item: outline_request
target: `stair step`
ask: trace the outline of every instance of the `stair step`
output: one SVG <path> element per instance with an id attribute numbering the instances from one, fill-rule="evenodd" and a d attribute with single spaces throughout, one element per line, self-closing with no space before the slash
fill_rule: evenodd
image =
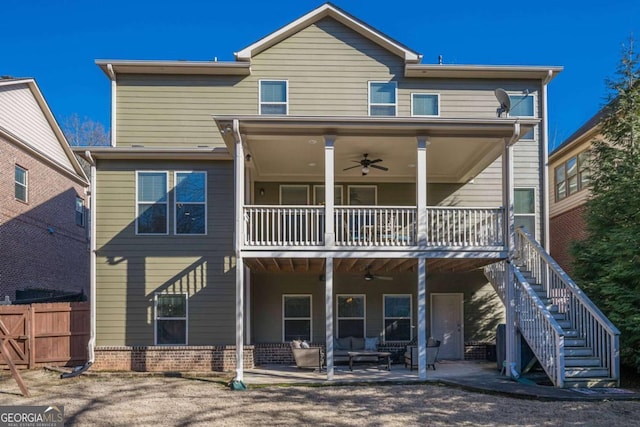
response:
<path id="1" fill-rule="evenodd" d="M 564 353 L 566 358 L 571 357 L 588 357 L 593 355 L 593 351 L 591 348 L 587 347 L 565 347 Z"/>
<path id="2" fill-rule="evenodd" d="M 565 378 L 595 378 L 608 377 L 609 373 L 608 369 L 599 367 L 565 367 Z"/>
<path id="3" fill-rule="evenodd" d="M 578 335 L 578 331 L 574 329 L 570 329 L 564 328 L 563 327 L 565 339 L 568 338 L 576 338 Z M 565 346 L 566 348 L 566 343 Z"/>
<path id="4" fill-rule="evenodd" d="M 571 327 L 571 322 L 568 320 L 556 319 L 559 326 L 564 329 L 567 329 Z"/>
<path id="5" fill-rule="evenodd" d="M 619 387 L 619 383 L 615 380 L 611 378 L 566 378 L 564 384 L 564 388 L 575 388 L 579 387 L 588 388 L 601 387 L 612 388 Z"/>
<path id="6" fill-rule="evenodd" d="M 585 339 L 573 338 L 566 338 L 565 336 L 565 347 L 585 347 L 586 341 Z"/>
<path id="7" fill-rule="evenodd" d="M 591 356 L 592 357 L 586 356 L 568 356 L 565 352 L 565 367 L 601 367 L 601 363 L 599 358 Z"/>

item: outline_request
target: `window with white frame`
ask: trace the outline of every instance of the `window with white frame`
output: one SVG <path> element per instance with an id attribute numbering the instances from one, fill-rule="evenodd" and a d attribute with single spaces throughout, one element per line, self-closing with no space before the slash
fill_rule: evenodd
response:
<path id="1" fill-rule="evenodd" d="M 85 226 L 85 216 L 84 201 L 81 197 L 76 197 L 75 200 L 75 219 L 76 225 L 83 227 Z"/>
<path id="2" fill-rule="evenodd" d="M 261 115 L 284 115 L 288 114 L 288 82 L 285 80 L 260 80 L 259 98 L 259 107 Z"/>
<path id="3" fill-rule="evenodd" d="M 412 313 L 412 298 L 410 294 L 400 294 L 398 295 L 384 295 L 384 338 L 385 342 L 402 341 L 410 341 L 412 337 L 411 325 Z"/>
<path id="4" fill-rule="evenodd" d="M 280 205 L 309 205 L 309 185 L 280 185 Z"/>
<path id="5" fill-rule="evenodd" d="M 175 172 L 174 188 L 175 200 L 175 234 L 199 235 L 206 234 L 207 204 L 207 172 L 186 171 Z"/>
<path id="6" fill-rule="evenodd" d="M 510 117 L 534 117 L 535 115 L 534 100 L 535 102 L 534 96 L 529 94 L 523 95 L 509 95 L 511 107 L 509 114 Z M 534 140 L 534 129 L 533 129 L 522 137 L 523 140 Z"/>
<path id="7" fill-rule="evenodd" d="M 535 236 L 536 230 L 535 198 L 535 188 L 514 188 L 514 223 L 515 227 L 524 226 L 528 232 Z"/>
<path id="8" fill-rule="evenodd" d="M 187 345 L 187 321 L 188 315 L 187 298 L 187 294 L 161 294 L 157 293 L 155 296 L 155 345 Z"/>
<path id="9" fill-rule="evenodd" d="M 167 182 L 168 176 L 167 172 L 153 171 L 145 172 L 137 171 L 137 180 L 136 203 L 137 207 L 136 234 L 168 234 L 168 205 Z"/>
<path id="10" fill-rule="evenodd" d="M 342 338 L 351 336 L 361 338 L 365 337 L 366 314 L 365 305 L 365 295 L 338 295 L 336 303 L 337 307 L 337 337 Z"/>
<path id="11" fill-rule="evenodd" d="M 440 103 L 440 98 L 439 94 L 425 93 L 411 93 L 411 106 L 412 116 L 423 117 L 438 117 L 440 109 L 439 105 Z"/>
<path id="12" fill-rule="evenodd" d="M 348 201 L 349 205 L 370 206 L 375 206 L 377 203 L 377 185 L 348 185 Z"/>
<path id="13" fill-rule="evenodd" d="M 559 166 L 555 168 L 555 200 L 560 201 L 571 195 L 588 187 L 590 181 L 589 162 L 589 152 L 586 150 L 570 158 L 564 162 Z"/>
<path id="14" fill-rule="evenodd" d="M 397 82 L 377 82 L 373 81 L 369 83 L 369 116 L 397 116 Z"/>
<path id="15" fill-rule="evenodd" d="M 28 200 L 28 174 L 27 169 L 15 164 L 15 199 L 26 203 Z"/>
<path id="16" fill-rule="evenodd" d="M 314 185 L 314 204 L 318 205 L 325 203 L 325 185 Z M 343 189 L 341 185 L 336 185 L 334 188 L 334 205 L 338 206 L 343 205 Z"/>
<path id="17" fill-rule="evenodd" d="M 283 341 L 286 342 L 298 339 L 312 342 L 312 295 L 283 295 Z"/>

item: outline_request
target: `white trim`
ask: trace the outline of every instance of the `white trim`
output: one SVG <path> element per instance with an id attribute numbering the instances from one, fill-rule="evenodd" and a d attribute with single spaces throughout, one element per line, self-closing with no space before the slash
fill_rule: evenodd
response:
<path id="1" fill-rule="evenodd" d="M 411 293 L 397 294 L 388 294 L 384 293 L 382 297 L 382 330 L 383 342 L 386 343 L 402 342 L 406 340 L 395 341 L 387 340 L 386 337 L 386 322 L 387 318 L 401 320 L 406 319 L 406 317 L 388 317 L 386 314 L 386 297 L 409 297 L 409 310 L 410 308 L 409 317 L 410 322 L 409 327 L 409 340 L 413 339 L 413 296 Z"/>
<path id="2" fill-rule="evenodd" d="M 326 185 L 313 185 L 313 201 L 314 205 L 319 205 L 324 203 L 325 199 L 318 200 L 316 192 L 316 189 L 320 188 L 324 189 Z M 334 185 L 334 192 L 338 191 L 340 195 L 340 202 L 339 204 L 335 204 L 336 206 L 340 206 L 344 205 L 343 185 Z"/>
<path id="3" fill-rule="evenodd" d="M 259 115 L 280 116 L 289 114 L 289 81 L 286 79 L 258 79 L 258 109 Z M 264 104 L 271 105 L 285 105 L 285 114 L 264 114 L 262 111 L 263 104 L 262 97 L 262 82 L 285 82 L 285 96 L 286 98 L 284 102 L 264 102 Z"/>
<path id="4" fill-rule="evenodd" d="M 309 320 L 310 325 L 310 329 L 309 342 L 313 342 L 313 301 L 312 294 L 283 294 L 282 297 L 282 343 L 286 342 L 285 331 L 285 324 L 286 320 Z M 308 297 L 310 309 L 308 318 L 304 317 L 297 317 L 287 318 L 285 315 L 285 299 L 288 297 Z"/>
<path id="5" fill-rule="evenodd" d="M 309 193 L 309 185 L 289 184 L 280 184 L 279 187 L 279 204 L 283 206 L 282 199 L 282 193 L 283 187 L 291 187 L 300 188 L 304 187 L 306 190 L 306 205 L 309 205 L 309 198 L 310 200 Z"/>
<path id="6" fill-rule="evenodd" d="M 414 117 L 440 117 L 440 93 L 415 92 L 410 93 L 411 103 L 411 116 Z M 414 96 L 417 95 L 421 95 L 436 96 L 437 102 L 437 114 L 433 115 L 422 115 L 414 114 Z"/>
<path id="7" fill-rule="evenodd" d="M 377 185 L 375 184 L 364 184 L 360 185 L 354 184 L 356 185 L 348 185 L 347 188 L 348 205 L 350 206 L 352 205 L 351 200 L 351 188 L 374 188 L 374 205 L 376 206 L 378 205 L 377 192 Z M 356 206 L 367 206 L 365 205 L 353 205 Z"/>
<path id="8" fill-rule="evenodd" d="M 430 295 L 430 318 L 431 334 L 434 338 L 440 340 L 444 337 L 437 337 L 433 336 L 434 324 L 434 316 L 433 318 L 434 310 L 434 302 L 433 300 L 434 296 L 443 295 L 447 296 L 451 295 L 455 295 L 459 298 L 460 306 L 460 319 L 459 317 L 460 325 L 460 346 L 458 349 L 460 353 L 461 360 L 464 360 L 464 349 L 465 345 L 464 340 L 465 335 L 464 334 L 464 293 L 460 292 L 432 292 Z"/>
<path id="9" fill-rule="evenodd" d="M 368 116 L 379 117 L 379 116 L 386 117 L 398 117 L 398 83 L 394 81 L 381 81 L 373 80 L 368 82 L 368 108 Z M 371 84 L 392 84 L 394 87 L 394 103 L 377 103 L 373 104 L 371 101 Z M 388 107 L 393 106 L 395 110 L 395 114 L 391 115 L 375 115 L 371 114 L 371 106 L 375 106 Z"/>
<path id="10" fill-rule="evenodd" d="M 366 294 L 348 293 L 350 294 L 336 294 L 336 302 L 335 300 L 336 308 L 335 312 L 336 316 L 336 326 L 335 324 L 336 332 L 336 337 L 345 338 L 340 336 L 339 325 L 341 319 L 348 320 L 355 320 L 362 319 L 363 325 L 363 338 L 367 337 L 366 336 L 366 327 L 367 329 L 366 316 L 367 312 L 366 307 Z M 341 297 L 362 297 L 363 301 L 363 317 L 341 317 L 339 311 L 339 301 Z"/>
<path id="11" fill-rule="evenodd" d="M 169 235 L 169 175 L 168 171 L 152 170 L 135 170 L 135 216 L 134 220 L 135 224 L 135 235 L 146 236 L 154 236 Z M 166 201 L 162 203 L 166 204 L 166 231 L 163 233 L 139 233 L 138 230 L 139 208 L 138 194 L 139 184 L 139 174 L 143 173 L 161 173 L 165 174 Z M 141 202 L 144 203 L 150 203 L 148 202 Z"/>
<path id="12" fill-rule="evenodd" d="M 521 186 L 523 187 L 514 186 L 513 190 L 514 198 L 513 202 L 514 206 L 514 224 L 517 217 L 534 217 L 534 222 L 535 230 L 528 230 L 537 240 L 538 236 L 538 202 L 537 195 L 538 197 L 538 192 L 536 187 L 528 186 Z M 517 190 L 533 190 L 533 195 L 534 213 L 515 213 L 515 207 L 516 202 L 515 199 L 515 195 Z"/>
<path id="13" fill-rule="evenodd" d="M 536 118 L 540 116 L 537 113 L 537 99 L 536 93 L 526 93 L 528 94 L 520 93 L 508 92 L 509 97 L 521 97 L 532 98 L 533 105 L 532 106 L 533 110 L 531 115 L 517 116 L 511 115 L 509 112 L 508 117 L 513 118 L 525 118 L 532 117 Z M 538 126 L 534 126 L 532 130 L 522 135 L 520 140 L 527 141 L 536 141 L 537 127 Z M 529 133 L 533 134 L 531 138 L 524 138 Z M 523 100 L 518 102 L 524 102 Z M 513 101 L 512 106 L 513 108 Z"/>
<path id="14" fill-rule="evenodd" d="M 173 226 L 174 224 L 173 231 L 174 235 L 185 236 L 202 236 L 208 234 L 208 189 L 207 185 L 208 177 L 207 171 L 189 170 L 182 170 L 178 171 L 174 171 L 173 185 L 172 189 L 174 194 L 173 201 Z M 204 174 L 204 202 L 183 202 L 184 204 L 197 205 L 204 205 L 204 233 L 178 233 L 177 230 L 178 217 L 177 212 L 177 207 L 179 203 L 177 191 L 177 175 L 180 174 Z"/>
<path id="15" fill-rule="evenodd" d="M 159 346 L 167 346 L 188 345 L 188 320 L 189 314 L 188 307 L 189 295 L 185 292 L 178 293 L 158 292 L 154 292 L 154 345 Z M 158 344 L 157 337 L 157 320 L 185 320 L 185 344 Z M 158 303 L 158 296 L 166 296 L 175 296 L 180 295 L 184 296 L 185 300 L 185 317 L 172 317 L 162 318 L 158 317 L 157 309 Z"/>
<path id="16" fill-rule="evenodd" d="M 16 163 L 14 165 L 14 199 L 20 202 L 29 204 L 29 172 L 27 168 L 23 167 Z M 25 199 L 23 200 L 17 197 L 15 190 L 15 186 L 16 184 L 20 186 L 24 187 L 25 193 Z M 18 168 L 24 171 L 25 183 L 19 182 L 15 179 L 15 172 Z"/>

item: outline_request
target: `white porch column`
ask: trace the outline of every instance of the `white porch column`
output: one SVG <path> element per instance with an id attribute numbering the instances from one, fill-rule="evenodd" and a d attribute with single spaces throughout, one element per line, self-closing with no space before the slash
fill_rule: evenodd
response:
<path id="1" fill-rule="evenodd" d="M 506 354 L 505 354 L 507 366 L 506 375 L 510 377 L 512 363 L 517 363 L 517 347 L 515 316 L 515 289 L 513 279 L 513 268 L 512 264 L 515 248 L 514 205 L 513 148 L 508 142 L 506 142 L 502 158 L 503 204 L 505 210 L 504 233 L 505 250 L 508 258 L 505 267 L 505 289 L 506 311 L 505 315 L 506 319 L 505 338 Z"/>
<path id="2" fill-rule="evenodd" d="M 327 135 L 324 137 L 325 141 L 325 198 L 325 224 L 324 245 L 327 247 L 331 247 L 335 246 L 335 229 L 334 206 L 334 181 L 334 150 L 335 136 L 331 135 Z"/>
<path id="3" fill-rule="evenodd" d="M 235 214 L 235 222 L 234 245 L 236 257 L 236 350 L 236 372 L 235 381 L 243 381 L 243 375 L 244 317 L 244 287 L 243 282 L 244 270 L 244 266 L 241 249 L 243 238 L 243 230 L 244 226 L 243 219 L 244 193 L 245 163 L 244 149 L 242 143 L 242 139 L 239 132 L 239 122 L 235 118 L 233 122 L 233 127 L 235 142 L 234 165 Z"/>
<path id="4" fill-rule="evenodd" d="M 419 377 L 422 381 L 427 379 L 426 340 L 426 280 L 427 282 L 426 273 L 426 258 L 420 257 L 418 260 L 418 349 L 419 361 L 418 365 L 419 371 Z"/>
<path id="5" fill-rule="evenodd" d="M 334 328 L 333 321 L 333 257 L 327 257 L 325 263 L 325 307 L 326 319 L 325 323 L 326 337 L 326 346 L 325 359 L 327 375 L 327 380 L 329 381 L 333 380 L 334 373 L 333 346 L 334 336 L 333 332 Z"/>
<path id="6" fill-rule="evenodd" d="M 428 141 L 426 136 L 418 136 L 417 141 L 416 188 L 417 216 L 417 242 L 419 246 L 424 247 L 427 243 L 427 149 Z"/>

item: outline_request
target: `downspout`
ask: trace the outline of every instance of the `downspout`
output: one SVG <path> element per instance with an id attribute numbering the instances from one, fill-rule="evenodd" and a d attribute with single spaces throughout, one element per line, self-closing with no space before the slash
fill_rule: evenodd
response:
<path id="1" fill-rule="evenodd" d="M 77 376 L 88 370 L 94 362 L 95 356 L 96 328 L 96 241 L 96 189 L 96 163 L 89 150 L 85 151 L 85 157 L 89 162 L 91 166 L 90 173 L 90 191 L 89 193 L 90 201 L 90 289 L 89 299 L 90 305 L 90 338 L 87 345 L 88 359 L 85 364 L 74 367 L 71 372 L 61 374 L 61 379 L 69 378 Z"/>
<path id="2" fill-rule="evenodd" d="M 107 64 L 107 69 L 111 82 L 111 146 L 114 147 L 116 146 L 116 97 L 117 91 L 116 74 L 113 68 L 112 64 Z"/>
<path id="3" fill-rule="evenodd" d="M 550 253 L 550 242 L 549 219 L 550 212 L 549 205 L 549 199 L 550 195 L 549 190 L 549 183 L 548 158 L 549 152 L 547 106 L 547 88 L 548 84 L 553 77 L 553 70 L 548 70 L 547 75 L 542 82 L 542 91 L 541 95 L 542 111 L 542 127 L 541 131 L 543 163 L 542 185 L 542 189 L 544 192 L 544 197 L 540 198 L 543 203 L 543 218 L 542 222 L 543 226 L 543 246 L 547 253 Z"/>

